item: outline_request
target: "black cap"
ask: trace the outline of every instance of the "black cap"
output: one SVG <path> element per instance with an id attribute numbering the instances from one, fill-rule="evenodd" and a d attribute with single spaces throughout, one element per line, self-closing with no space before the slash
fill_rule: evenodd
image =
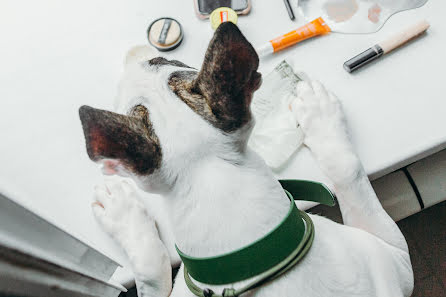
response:
<path id="1" fill-rule="evenodd" d="M 381 47 L 379 45 L 375 45 L 344 63 L 344 69 L 348 72 L 352 72 L 366 64 L 378 58 L 382 55 L 383 55 L 383 51 Z"/>

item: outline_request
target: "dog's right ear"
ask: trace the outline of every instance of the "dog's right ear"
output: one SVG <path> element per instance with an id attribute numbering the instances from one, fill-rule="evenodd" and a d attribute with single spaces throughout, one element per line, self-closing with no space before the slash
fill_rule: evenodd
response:
<path id="1" fill-rule="evenodd" d="M 257 72 L 259 61 L 258 55 L 252 46 L 246 39 L 240 31 L 237 26 L 230 22 L 225 22 L 218 27 L 207 49 L 202 67 L 194 83 L 193 91 L 204 96 L 219 125 L 224 131 L 229 132 L 236 130 L 250 120 L 250 111 L 249 107 L 253 92 L 260 86 L 261 80 L 261 74 Z"/>
<path id="2" fill-rule="evenodd" d="M 115 113 L 86 106 L 82 106 L 79 110 L 79 115 L 81 120 L 86 142 L 87 151 L 91 160 L 96 161 L 107 160 L 107 164 L 112 164 L 112 168 L 118 168 L 122 166 L 128 171 L 136 175 L 147 175 L 152 173 L 156 168 L 160 167 L 162 154 L 158 138 L 152 129 L 149 121 L 147 108 L 141 106 L 137 106 L 133 109 L 132 114 L 128 116 Z"/>

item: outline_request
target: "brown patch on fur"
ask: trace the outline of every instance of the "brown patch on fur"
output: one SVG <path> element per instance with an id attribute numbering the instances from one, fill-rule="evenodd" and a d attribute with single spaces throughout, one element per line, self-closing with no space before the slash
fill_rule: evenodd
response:
<path id="1" fill-rule="evenodd" d="M 219 25 L 207 49 L 202 67 L 198 74 L 191 71 L 181 71 L 173 73 L 169 81 L 170 88 L 192 109 L 216 127 L 226 132 L 232 132 L 240 128 L 251 120 L 250 104 L 253 92 L 259 88 L 261 83 L 261 74 L 257 72 L 259 61 L 257 54 L 252 46 L 233 23 L 229 22 Z"/>
<path id="2" fill-rule="evenodd" d="M 180 61 L 176 60 L 168 60 L 162 57 L 157 57 L 148 61 L 148 63 L 150 66 L 154 66 L 158 68 L 161 66 L 169 65 L 174 66 L 194 69 Z"/>
<path id="3" fill-rule="evenodd" d="M 138 105 L 133 108 L 129 116 L 119 114 L 86 106 L 82 106 L 79 110 L 79 114 L 81 120 L 86 141 L 87 152 L 91 160 L 96 161 L 104 159 L 116 159 L 121 161 L 126 168 L 139 175 L 148 175 L 161 166 L 161 161 L 162 155 L 160 143 L 158 138 L 154 132 L 150 122 L 148 110 L 143 105 Z"/>
<path id="4" fill-rule="evenodd" d="M 197 72 L 191 71 L 179 71 L 173 73 L 170 77 L 168 82 L 169 86 L 174 93 L 195 112 L 214 126 L 221 129 L 223 128 L 219 123 L 216 117 L 213 113 L 206 99 L 203 95 L 199 93 L 195 93 L 193 89 L 195 80 L 198 74 Z"/>

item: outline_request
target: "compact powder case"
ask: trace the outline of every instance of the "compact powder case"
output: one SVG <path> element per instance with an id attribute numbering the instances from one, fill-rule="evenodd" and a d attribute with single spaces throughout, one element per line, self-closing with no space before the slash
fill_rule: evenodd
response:
<path id="1" fill-rule="evenodd" d="M 174 49 L 180 45 L 183 39 L 183 30 L 181 24 L 173 18 L 164 17 L 156 20 L 151 23 L 147 31 L 147 35 L 149 43 L 160 51 L 169 51 Z"/>

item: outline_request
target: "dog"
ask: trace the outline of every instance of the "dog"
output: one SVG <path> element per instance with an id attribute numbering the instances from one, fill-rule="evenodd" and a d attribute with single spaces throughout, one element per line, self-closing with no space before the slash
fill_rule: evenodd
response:
<path id="1" fill-rule="evenodd" d="M 79 111 L 90 159 L 103 165 L 104 174 L 131 177 L 138 187 L 147 192 L 161 194 L 167 208 L 175 242 L 185 254 L 198 257 L 217 256 L 243 247 L 262 237 L 280 223 L 288 211 L 290 202 L 281 186 L 263 160 L 246 146 L 254 123 L 249 107 L 253 94 L 261 85 L 261 75 L 257 72 L 259 60 L 255 51 L 236 26 L 229 22 L 219 26 L 210 42 L 200 71 L 180 62 L 159 57 L 147 47 L 135 48 L 128 53 L 124 77 L 120 83 L 115 113 L 82 105 Z M 243 296 L 278 296 L 387 297 L 410 296 L 413 289 L 413 274 L 406 240 L 395 223 L 382 208 L 350 141 L 346 121 L 339 100 L 316 81 L 299 83 L 296 98 L 290 106 L 305 134 L 304 144 L 309 148 L 323 171 L 332 180 L 342 214 L 344 226 L 318 215 L 310 215 L 316 230 L 313 245 L 302 261 L 277 279 L 249 292 Z M 92 206 L 94 215 L 102 227 L 125 251 L 129 257 L 139 297 L 194 297 L 185 284 L 182 265 L 172 287 L 171 265 L 179 261 L 173 243 L 166 244 L 160 238 L 158 222 L 149 213 L 157 211 L 144 208 L 133 182 L 109 180 L 95 188 L 95 201 Z M 237 288 L 249 283 L 250 279 L 231 284 L 221 285 L 196 284 L 219 292 L 228 287 Z"/>

